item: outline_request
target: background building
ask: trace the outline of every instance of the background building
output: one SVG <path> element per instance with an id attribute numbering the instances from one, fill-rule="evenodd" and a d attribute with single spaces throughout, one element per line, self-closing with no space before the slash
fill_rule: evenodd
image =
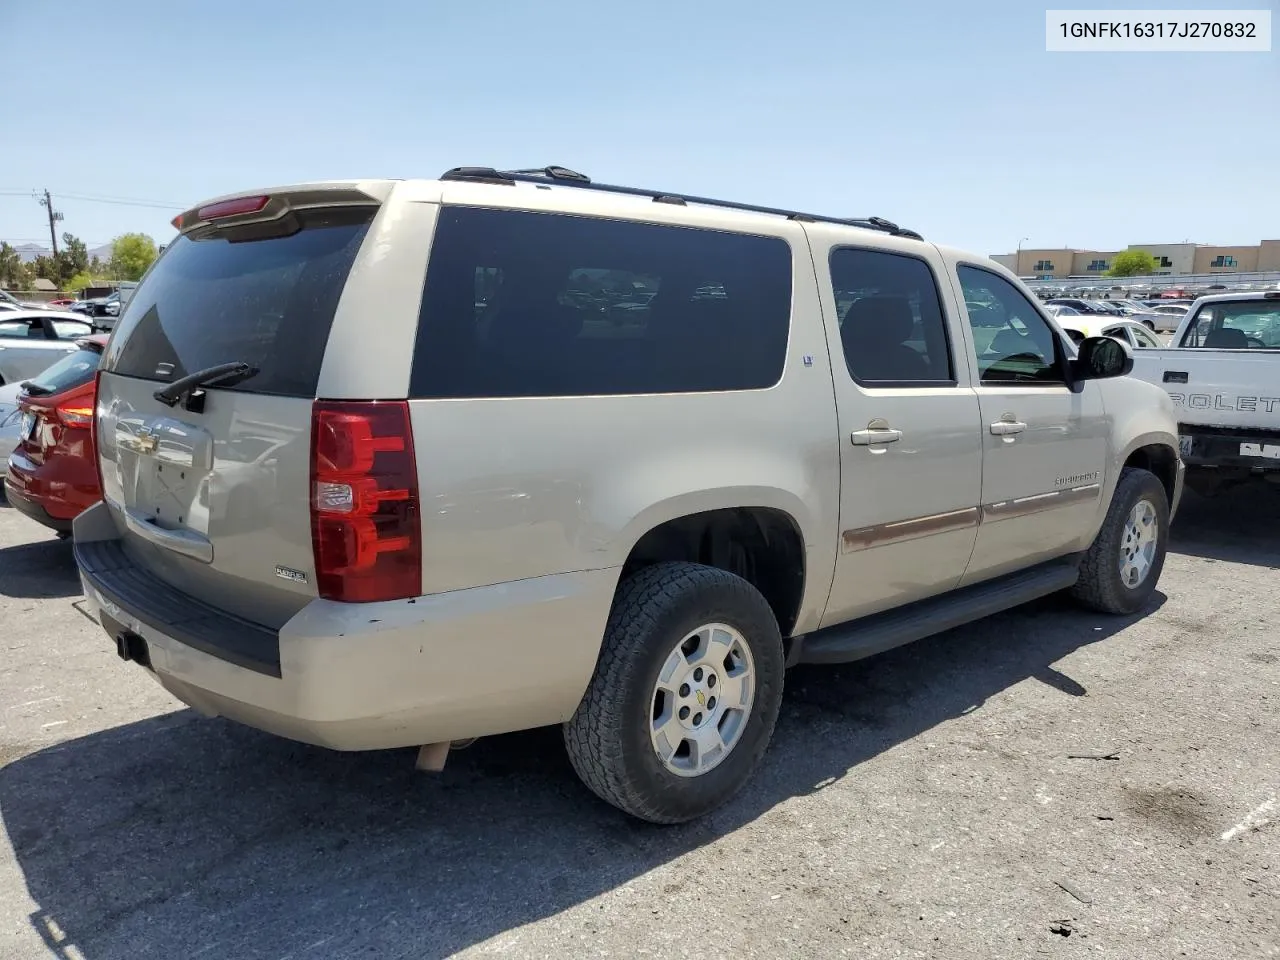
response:
<path id="1" fill-rule="evenodd" d="M 1147 251 L 1156 259 L 1155 275 L 1176 276 L 1202 274 L 1280 271 L 1280 240 L 1266 240 L 1255 246 L 1220 246 L 1189 243 L 1167 244 L 1132 244 L 1126 249 Z M 1067 248 L 1039 249 L 1023 248 L 1015 253 L 993 255 L 993 259 L 1026 279 L 1100 278 L 1105 276 L 1118 252 Z"/>

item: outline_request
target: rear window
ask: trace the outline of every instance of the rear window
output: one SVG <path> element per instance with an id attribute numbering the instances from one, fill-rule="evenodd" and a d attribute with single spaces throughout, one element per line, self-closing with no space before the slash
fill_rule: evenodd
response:
<path id="1" fill-rule="evenodd" d="M 638 394 L 759 389 L 775 385 L 782 375 L 789 333 L 792 267 L 790 246 L 782 239 L 700 229 L 555 214 L 448 207 L 441 211 L 427 274 L 411 379 L 411 395 L 423 398 L 474 398 Z"/>
<path id="2" fill-rule="evenodd" d="M 83 347 L 67 355 L 37 375 L 27 381 L 27 392 L 33 395 L 48 395 L 57 394 L 86 384 L 94 378 L 101 355 L 100 349 Z"/>
<path id="3" fill-rule="evenodd" d="M 1184 335 L 1181 346 L 1224 349 L 1280 349 L 1280 300 L 1252 300 L 1204 304 L 1199 310 Z"/>
<path id="4" fill-rule="evenodd" d="M 133 294 L 116 333 L 109 366 L 114 374 L 169 382 L 216 364 L 240 360 L 258 368 L 259 373 L 226 389 L 249 393 L 313 397 L 338 300 L 375 209 L 362 207 L 300 213 L 301 229 L 289 236 L 231 242 L 219 233 L 197 239 L 184 235 L 168 246 Z"/>

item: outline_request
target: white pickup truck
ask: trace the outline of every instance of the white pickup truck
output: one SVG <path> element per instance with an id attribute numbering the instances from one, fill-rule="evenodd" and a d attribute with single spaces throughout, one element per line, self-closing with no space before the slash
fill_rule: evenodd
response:
<path id="1" fill-rule="evenodd" d="M 1264 479 L 1280 486 L 1280 290 L 1274 291 L 1212 295 L 1199 298 L 1191 307 L 1173 335 L 1168 349 L 1135 350 L 1133 376 L 1164 387 L 1174 402 L 1179 422 L 1180 453 L 1187 467 L 1186 482 L 1193 489 L 1208 496 L 1227 484 Z"/>

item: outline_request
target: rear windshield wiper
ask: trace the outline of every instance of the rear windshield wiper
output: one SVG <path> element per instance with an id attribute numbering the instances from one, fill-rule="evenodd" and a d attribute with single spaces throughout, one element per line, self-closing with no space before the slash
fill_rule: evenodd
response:
<path id="1" fill-rule="evenodd" d="M 172 407 L 184 398 L 196 393 L 200 387 L 219 385 L 229 386 L 254 376 L 260 369 L 242 361 L 234 361 L 209 367 L 190 374 L 153 393 L 153 399 Z"/>

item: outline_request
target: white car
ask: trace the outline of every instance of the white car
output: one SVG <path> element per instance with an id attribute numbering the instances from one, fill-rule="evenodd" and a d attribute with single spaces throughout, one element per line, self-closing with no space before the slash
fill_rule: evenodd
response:
<path id="1" fill-rule="evenodd" d="M 15 383 L 0 387 L 0 479 L 7 473 L 8 458 L 18 444 L 22 417 L 16 402 L 21 391 L 21 384 Z"/>
<path id="2" fill-rule="evenodd" d="M 1139 349 L 1161 348 L 1167 345 L 1143 323 L 1129 318 L 1115 319 L 1100 315 L 1087 315 L 1076 313 L 1069 315 L 1060 312 L 1055 316 L 1059 324 L 1072 340 L 1078 344 L 1087 337 L 1096 336 L 1106 336 L 1118 339 L 1132 347 Z"/>
<path id="3" fill-rule="evenodd" d="M 76 339 L 94 333 L 94 328 L 83 315 L 71 313 L 45 310 L 8 311 L 0 315 L 0 385 L 16 383 L 36 375 L 67 354 L 77 350 Z"/>
<path id="4" fill-rule="evenodd" d="M 1179 325 L 1186 315 L 1190 305 L 1181 302 L 1177 303 L 1162 304 L 1149 307 L 1148 311 L 1140 316 L 1152 318 L 1157 331 L 1170 333 L 1176 331 Z"/>

